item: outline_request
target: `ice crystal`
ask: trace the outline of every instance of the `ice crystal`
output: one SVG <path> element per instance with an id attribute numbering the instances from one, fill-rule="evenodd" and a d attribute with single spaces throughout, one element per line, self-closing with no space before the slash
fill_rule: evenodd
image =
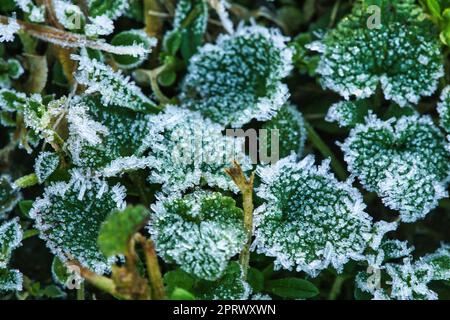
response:
<path id="1" fill-rule="evenodd" d="M 37 157 L 35 161 L 34 169 L 39 182 L 42 183 L 56 170 L 59 165 L 59 157 L 56 153 L 50 152 L 41 152 Z"/>
<path id="2" fill-rule="evenodd" d="M 151 118 L 150 126 L 154 131 L 162 133 L 162 138 L 156 139 L 150 134 L 149 144 L 152 150 L 152 172 L 149 179 L 151 183 L 163 184 L 163 191 L 167 192 L 176 191 L 182 191 L 200 184 L 204 182 L 210 186 L 228 190 L 238 191 L 234 183 L 226 174 L 224 169 L 230 166 L 233 159 L 238 161 L 246 171 L 251 168 L 250 160 L 243 152 L 244 139 L 222 135 L 221 126 L 203 118 L 199 113 L 173 106 L 166 106 L 165 112 Z"/>
<path id="3" fill-rule="evenodd" d="M 0 43 L 5 42 L 10 42 L 14 40 L 14 35 L 20 30 L 20 26 L 14 18 L 9 18 L 7 24 L 1 24 L 0 22 Z"/>
<path id="4" fill-rule="evenodd" d="M 111 187 L 104 181 L 97 178 L 88 178 L 78 171 L 73 171 L 71 181 L 54 183 L 46 188 L 43 196 L 35 201 L 29 215 L 35 220 L 36 229 L 40 230 L 40 236 L 46 243 L 49 249 L 62 261 L 77 260 L 84 266 L 99 274 L 108 270 L 112 260 L 105 257 L 99 250 L 97 243 L 98 234 L 101 225 L 112 211 L 124 208 L 124 188 L 119 185 Z"/>
<path id="5" fill-rule="evenodd" d="M 288 156 L 293 152 L 301 157 L 307 136 L 304 120 L 302 115 L 293 105 L 284 105 L 273 118 L 264 124 L 262 128 L 268 130 L 267 135 L 267 140 L 260 138 L 260 148 L 267 148 L 267 153 L 273 151 L 272 147 L 277 143 L 271 140 L 271 134 L 274 130 L 278 130 L 279 146 L 279 153 L 280 159 Z"/>
<path id="6" fill-rule="evenodd" d="M 68 112 L 68 119 L 70 136 L 67 142 L 67 147 L 72 157 L 73 162 L 78 166 L 93 169 L 107 176 L 115 176 L 127 171 L 146 167 L 149 162 L 143 155 L 149 145 L 143 142 L 147 139 L 152 141 L 156 138 L 149 126 L 149 115 L 131 112 L 119 107 L 112 106 L 104 107 L 97 97 L 86 96 L 73 99 Z"/>
<path id="7" fill-rule="evenodd" d="M 241 266 L 236 262 L 231 262 L 226 269 L 222 277 L 215 281 L 202 281 L 198 286 L 198 290 L 200 293 L 200 298 L 206 300 L 247 300 L 251 293 L 251 288 L 249 284 L 243 280 L 243 275 Z"/>
<path id="8" fill-rule="evenodd" d="M 17 217 L 16 219 L 10 220 L 0 225 L 0 291 L 22 290 L 22 281 L 23 275 L 17 270 L 11 270 L 7 269 L 9 261 L 11 257 L 12 251 L 19 246 L 20 246 L 23 235 L 22 230 L 20 226 Z"/>
<path id="9" fill-rule="evenodd" d="M 344 264 L 351 260 L 363 260 L 366 248 L 377 246 L 381 235 L 393 229 L 396 225 L 385 223 L 379 223 L 373 224 L 370 216 L 364 211 L 365 207 L 361 194 L 348 182 L 338 182 L 334 176 L 329 172 L 329 161 L 325 161 L 319 167 L 314 166 L 314 157 L 308 156 L 297 164 L 295 154 L 279 161 L 270 167 L 259 167 L 258 173 L 262 180 L 262 184 L 257 190 L 257 195 L 266 202 L 255 210 L 255 237 L 254 246 L 258 252 L 275 258 L 275 267 L 306 272 L 312 276 L 317 276 L 320 271 L 331 265 L 338 271 L 342 270 Z"/>
<path id="10" fill-rule="evenodd" d="M 199 53 L 192 57 L 188 69 L 188 73 L 183 84 L 181 97 L 189 108 L 200 111 L 204 116 L 223 125 L 230 124 L 234 127 L 239 127 L 254 118 L 264 121 L 270 119 L 286 102 L 289 95 L 287 87 L 280 81 L 288 75 L 291 69 L 292 51 L 286 45 L 287 38 L 281 36 L 278 30 L 257 26 L 245 27 L 241 26 L 233 35 L 221 35 L 218 39 L 216 44 L 207 44 L 200 48 Z"/>
<path id="11" fill-rule="evenodd" d="M 101 16 L 105 16 L 111 19 L 116 19 L 123 15 L 129 7 L 129 0 L 88 0 L 89 8 L 89 13 L 94 17 Z"/>
<path id="12" fill-rule="evenodd" d="M 70 3 L 62 0 L 53 0 L 53 5 L 56 17 L 59 23 L 65 28 L 69 30 L 81 30 L 84 23 L 85 18 L 83 13 L 79 6 Z"/>
<path id="13" fill-rule="evenodd" d="M 86 24 L 84 29 L 87 36 L 107 35 L 111 34 L 114 30 L 114 26 L 113 21 L 108 18 L 107 16 L 102 15 L 100 16 L 94 17 L 90 17 L 89 19 L 89 23 Z"/>
<path id="14" fill-rule="evenodd" d="M 75 76 L 78 82 L 87 87 L 86 93 L 100 93 L 102 103 L 107 106 L 114 105 L 130 109 L 136 111 L 150 111 L 155 108 L 155 103 L 143 94 L 140 88 L 134 83 L 130 81 L 129 77 L 125 76 L 121 72 L 116 72 L 110 67 L 94 59 L 92 60 L 85 56 L 76 56 L 72 55 L 72 59 L 79 61 L 78 70 Z M 143 48 L 139 46 L 137 48 Z M 136 54 L 138 57 L 140 54 Z"/>
<path id="15" fill-rule="evenodd" d="M 20 192 L 18 188 L 13 185 L 11 177 L 8 175 L 4 174 L 0 176 L 0 219 L 4 218 L 5 215 L 15 207 L 18 202 L 22 197 Z"/>
<path id="16" fill-rule="evenodd" d="M 412 222 L 422 218 L 431 210 L 437 206 L 438 200 L 447 196 L 446 188 L 450 175 L 450 153 L 446 150 L 447 144 L 443 135 L 428 116 L 407 116 L 386 121 L 379 120 L 373 115 L 366 117 L 366 123 L 357 125 L 351 132 L 348 138 L 341 146 L 351 173 L 358 177 L 365 188 L 370 191 L 376 192 L 380 195 L 387 206 L 395 210 L 399 210 L 403 221 Z"/>
<path id="17" fill-rule="evenodd" d="M 320 42 L 311 45 L 311 49 L 318 51 L 322 54 L 317 70 L 322 86 L 338 93 L 346 99 L 352 96 L 359 98 L 365 98 L 373 95 L 379 83 L 386 99 L 394 101 L 402 107 L 409 103 L 416 104 L 422 96 L 428 96 L 434 93 L 437 88 L 438 81 L 443 75 L 443 59 L 437 34 L 431 22 L 420 18 L 420 8 L 408 0 L 396 0 L 394 1 L 367 1 L 355 5 L 354 11 L 340 22 L 336 28 L 328 32 Z M 382 11 L 380 28 L 367 28 L 370 13 L 366 8 L 372 4 L 379 5 Z"/>
<path id="18" fill-rule="evenodd" d="M 237 208 L 233 199 L 217 193 L 197 190 L 190 194 L 180 197 L 161 198 L 151 207 L 154 212 L 149 225 L 149 231 L 154 241 L 159 254 L 168 263 L 174 262 L 180 265 L 183 270 L 202 279 L 209 280 L 218 280 L 224 273 L 231 258 L 240 252 L 246 242 L 246 233 L 243 226 L 243 213 L 241 209 Z"/>
<path id="19" fill-rule="evenodd" d="M 343 101 L 333 104 L 329 109 L 325 120 L 329 122 L 335 122 L 341 127 L 352 127 L 359 123 L 363 123 L 365 118 L 368 114 L 368 109 L 365 104 L 363 100 L 354 101 Z"/>

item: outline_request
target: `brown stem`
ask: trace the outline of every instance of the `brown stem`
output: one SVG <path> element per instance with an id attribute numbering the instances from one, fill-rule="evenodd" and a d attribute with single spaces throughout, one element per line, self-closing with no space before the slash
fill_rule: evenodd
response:
<path id="1" fill-rule="evenodd" d="M 136 240 L 140 242 L 144 250 L 146 262 L 148 276 L 151 283 L 152 289 L 152 296 L 157 300 L 162 300 L 166 299 L 166 297 L 163 280 L 157 256 L 153 242 L 151 240 L 147 239 L 140 234 L 136 234 Z"/>
<path id="2" fill-rule="evenodd" d="M 240 165 L 235 161 L 233 161 L 233 167 L 225 169 L 226 173 L 230 176 L 239 189 L 242 194 L 243 201 L 244 219 L 244 226 L 247 233 L 247 242 L 242 251 L 240 257 L 240 262 L 243 269 L 244 279 L 246 279 L 248 271 L 249 266 L 250 254 L 250 248 L 252 240 L 253 226 L 253 212 L 254 208 L 253 201 L 254 173 L 252 173 L 249 179 L 247 179 Z"/>

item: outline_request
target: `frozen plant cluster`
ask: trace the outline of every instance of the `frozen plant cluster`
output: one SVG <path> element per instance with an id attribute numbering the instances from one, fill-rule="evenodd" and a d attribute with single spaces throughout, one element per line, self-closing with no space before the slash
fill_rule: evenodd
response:
<path id="1" fill-rule="evenodd" d="M 32 299 L 85 297 L 165 300 L 201 299 L 206 300 L 334 299 L 343 297 L 388 300 L 437 299 L 449 296 L 450 252 L 448 229 L 450 166 L 450 98 L 448 49 L 442 39 L 449 8 L 433 6 L 434 1 L 396 0 L 341 1 L 331 5 L 325 1 L 258 1 L 194 0 L 160 1 L 105 0 L 13 0 L 0 2 L 0 298 Z M 36 280 L 23 260 L 31 261 L 53 276 Z M 378 14 L 368 9 L 374 5 L 380 10 L 379 25 L 367 25 Z M 72 293 L 71 284 L 86 284 Z"/>

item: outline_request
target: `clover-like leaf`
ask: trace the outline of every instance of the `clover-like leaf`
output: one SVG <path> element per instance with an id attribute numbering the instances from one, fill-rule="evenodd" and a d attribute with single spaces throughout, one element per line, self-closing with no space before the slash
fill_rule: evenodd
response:
<path id="1" fill-rule="evenodd" d="M 22 196 L 18 188 L 14 186 L 11 178 L 9 175 L 1 175 L 0 178 L 0 219 L 2 218 L 15 207 L 20 200 L 21 200 Z"/>
<path id="2" fill-rule="evenodd" d="M 271 154 L 275 150 L 272 148 L 278 144 L 279 157 L 283 158 L 293 153 L 302 156 L 303 150 L 307 136 L 304 120 L 302 115 L 293 105 L 284 105 L 273 118 L 264 124 L 262 128 L 267 130 L 267 139 L 260 138 L 260 148 L 266 150 L 267 154 Z M 272 141 L 272 132 L 277 129 L 278 141 Z"/>
<path id="3" fill-rule="evenodd" d="M 314 166 L 314 157 L 310 156 L 296 163 L 296 156 L 292 155 L 279 161 L 270 167 L 259 167 L 258 173 L 262 180 L 262 184 L 257 190 L 257 195 L 266 202 L 255 210 L 255 237 L 254 246 L 258 252 L 275 258 L 275 267 L 306 272 L 312 276 L 317 276 L 321 270 L 331 266 L 340 271 L 349 260 L 363 260 L 365 250 L 370 247 L 377 247 L 383 234 L 395 228 L 395 224 L 381 223 L 373 224 L 370 216 L 364 211 L 365 207 L 361 194 L 347 182 L 338 182 L 334 176 L 329 172 L 329 161 L 325 161 L 321 166 Z"/>
<path id="4" fill-rule="evenodd" d="M 246 241 L 246 234 L 243 224 L 243 213 L 241 209 L 237 208 L 234 200 L 221 194 L 198 190 L 183 197 L 162 198 L 152 206 L 154 213 L 149 224 L 149 231 L 160 256 L 168 263 L 178 263 L 183 270 L 197 277 L 207 280 L 216 280 L 223 275 L 231 258 L 240 252 Z"/>
<path id="5" fill-rule="evenodd" d="M 119 107 L 112 106 L 104 107 L 97 97 L 85 96 L 75 100 L 71 103 L 68 113 L 68 119 L 70 135 L 66 146 L 72 157 L 73 162 L 78 166 L 93 169 L 106 176 L 114 176 L 119 175 L 126 171 L 143 168 L 148 165 L 148 160 L 143 155 L 148 147 L 143 141 L 147 139 L 151 141 L 155 139 L 148 125 L 149 117 L 143 114 L 125 110 Z"/>
<path id="6" fill-rule="evenodd" d="M 43 197 L 36 200 L 30 212 L 30 216 L 35 220 L 36 227 L 40 232 L 40 236 L 46 243 L 49 249 L 63 262 L 77 260 L 84 266 L 91 269 L 97 273 L 102 273 L 108 270 L 112 260 L 104 256 L 99 249 L 97 243 L 100 227 L 113 210 L 123 209 L 125 193 L 123 186 L 118 185 L 111 187 L 104 181 L 94 178 L 88 178 L 77 171 L 72 171 L 72 179 L 68 182 L 56 182 L 46 188 Z"/>
<path id="7" fill-rule="evenodd" d="M 58 168 L 60 161 L 58 154 L 51 152 L 41 152 L 37 157 L 35 161 L 34 169 L 39 183 L 42 183 Z"/>
<path id="8" fill-rule="evenodd" d="M 245 171 L 251 169 L 250 160 L 243 152 L 244 139 L 223 135 L 221 126 L 203 118 L 199 113 L 173 106 L 166 106 L 165 112 L 151 118 L 150 127 L 156 132 L 162 132 L 162 139 L 157 139 L 152 135 L 148 136 L 152 139 L 148 143 L 152 150 L 151 160 L 152 171 L 149 182 L 163 184 L 163 192 L 181 191 L 205 183 L 210 186 L 237 192 L 237 188 L 233 182 L 226 174 L 224 169 L 230 166 L 233 160 L 239 161 Z"/>
<path id="9" fill-rule="evenodd" d="M 250 295 L 252 290 L 249 284 L 243 280 L 243 274 L 241 266 L 236 262 L 233 261 L 228 265 L 221 278 L 215 281 L 208 281 L 204 280 L 199 282 L 196 287 L 196 291 L 200 299 L 207 300 L 246 300 Z"/>
<path id="10" fill-rule="evenodd" d="M 74 4 L 61 0 L 54 0 L 53 4 L 55 15 L 58 21 L 65 29 L 70 30 L 77 31 L 82 30 L 86 22 L 86 18 L 83 13 L 80 7 Z"/>
<path id="11" fill-rule="evenodd" d="M 400 211 L 402 221 L 413 222 L 426 216 L 428 212 L 437 206 L 438 200 L 447 196 L 446 188 L 450 175 L 450 154 L 446 148 L 448 147 L 444 136 L 434 124 L 429 116 L 412 116 L 384 121 L 377 119 L 373 114 L 366 118 L 366 124 L 359 124 L 351 131 L 349 137 L 341 146 L 350 172 L 357 176 L 366 189 L 378 193 L 388 207 Z"/>
<path id="12" fill-rule="evenodd" d="M 350 15 L 341 20 L 337 27 L 327 32 L 323 39 L 310 45 L 310 49 L 318 51 L 322 54 L 316 71 L 320 76 L 320 81 L 323 87 L 334 91 L 347 99 L 352 96 L 359 98 L 365 98 L 373 95 L 380 83 L 386 99 L 394 101 L 401 106 L 409 104 L 417 104 L 421 96 L 431 96 L 437 88 L 438 80 L 444 75 L 442 55 L 437 31 L 432 22 L 419 16 L 424 13 L 413 1 L 405 0 L 385 1 L 371 0 L 358 2 Z M 371 25 L 371 16 L 375 13 L 368 9 L 375 4 L 380 10 L 380 24 Z"/>
<path id="13" fill-rule="evenodd" d="M 149 214 L 145 207 L 140 205 L 135 207 L 131 206 L 122 211 L 115 211 L 108 216 L 101 226 L 98 239 L 98 245 L 101 251 L 105 256 L 110 257 L 127 253 L 129 241 L 134 235 L 137 232 L 142 228 L 149 217 Z"/>
<path id="14" fill-rule="evenodd" d="M 223 125 L 238 127 L 249 122 L 253 118 L 263 121 L 270 119 L 286 102 L 289 95 L 287 87 L 281 81 L 291 71 L 292 50 L 286 46 L 287 38 L 282 37 L 277 30 L 256 26 L 239 28 L 233 35 L 221 35 L 215 44 L 207 44 L 199 49 L 199 53 L 191 58 L 187 76 L 182 87 L 181 99 L 189 108 L 199 111 L 206 117 Z"/>

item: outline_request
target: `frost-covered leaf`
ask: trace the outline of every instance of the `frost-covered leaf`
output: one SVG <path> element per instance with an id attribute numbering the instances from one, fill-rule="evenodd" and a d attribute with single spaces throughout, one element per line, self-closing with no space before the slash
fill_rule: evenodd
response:
<path id="1" fill-rule="evenodd" d="M 16 3 L 19 8 L 25 13 L 27 17 L 31 22 L 40 23 L 44 22 L 45 20 L 45 7 L 43 4 L 39 5 L 36 4 L 35 1 L 31 0 L 15 0 Z"/>
<path id="2" fill-rule="evenodd" d="M 83 96 L 73 100 L 68 110 L 68 119 L 70 136 L 67 142 L 67 147 L 72 157 L 73 162 L 78 166 L 93 169 L 100 172 L 106 176 L 114 176 L 119 175 L 126 171 L 140 169 L 147 166 L 148 161 L 143 155 L 148 146 L 143 140 L 147 139 L 153 141 L 155 136 L 148 124 L 150 120 L 149 116 L 119 107 L 113 106 L 104 106 L 97 97 Z"/>
<path id="3" fill-rule="evenodd" d="M 364 211 L 365 207 L 361 194 L 347 182 L 338 182 L 334 176 L 329 172 L 329 160 L 318 167 L 314 166 L 314 158 L 309 156 L 297 163 L 295 155 L 283 159 L 269 167 L 259 167 L 258 173 L 262 180 L 262 184 L 257 190 L 257 195 L 266 202 L 255 210 L 255 237 L 254 246 L 258 252 L 275 258 L 275 267 L 306 272 L 312 276 L 317 276 L 321 270 L 331 266 L 340 271 L 349 260 L 363 260 L 366 248 L 377 246 L 379 237 L 388 231 L 392 230 L 393 224 L 383 223 L 373 224 L 370 216 Z"/>
<path id="4" fill-rule="evenodd" d="M 46 243 L 49 249 L 63 262 L 75 259 L 83 265 L 97 273 L 102 273 L 108 270 L 112 259 L 107 259 L 100 251 L 97 245 L 97 239 L 101 225 L 113 210 L 123 209 L 125 205 L 124 201 L 125 191 L 123 187 L 119 185 L 111 187 L 104 181 L 94 178 L 87 178 L 78 171 L 72 171 L 71 181 L 54 183 L 45 189 L 44 195 L 34 202 L 30 215 L 35 221 L 36 228 L 40 231 L 40 236 Z"/>
<path id="5" fill-rule="evenodd" d="M 35 161 L 34 169 L 39 183 L 43 183 L 54 171 L 58 168 L 60 159 L 57 153 L 51 152 L 41 152 L 37 157 Z"/>
<path id="6" fill-rule="evenodd" d="M 123 75 L 120 71 L 116 72 L 110 67 L 100 62 L 95 59 L 91 59 L 85 56 L 76 56 L 72 55 L 72 59 L 79 61 L 78 70 L 75 76 L 76 80 L 87 87 L 86 93 L 100 93 L 102 103 L 106 106 L 118 106 L 136 111 L 149 112 L 153 112 L 157 111 L 155 103 L 143 94 L 141 90 L 136 84 L 132 82 L 128 76 Z M 142 47 L 137 44 L 136 47 Z"/>
<path id="7" fill-rule="evenodd" d="M 441 100 L 439 104 L 437 109 L 439 113 L 440 117 L 440 124 L 443 129 L 449 134 L 450 134 L 450 86 L 447 86 L 443 91 L 441 95 Z M 449 137 L 449 142 L 450 140 L 450 135 Z"/>
<path id="8" fill-rule="evenodd" d="M 419 17 L 423 12 L 413 1 L 407 0 L 384 1 L 372 0 L 357 3 L 354 7 L 353 12 L 339 23 L 336 28 L 329 31 L 323 39 L 310 45 L 310 49 L 321 52 L 322 56 L 316 71 L 321 76 L 320 81 L 323 87 L 334 91 L 347 99 L 353 96 L 357 98 L 365 98 L 373 95 L 380 83 L 386 99 L 394 101 L 402 107 L 409 103 L 417 104 L 422 96 L 431 96 L 437 88 L 438 80 L 444 75 L 443 64 L 443 59 L 437 32 L 431 22 Z M 381 24 L 377 26 L 369 26 L 373 12 L 367 9 L 372 5 L 377 5 L 381 10 Z"/>
<path id="9" fill-rule="evenodd" d="M 0 59 L 0 88 L 10 88 L 11 84 L 11 79 L 18 79 L 24 72 L 24 70 L 22 66 L 19 61 L 15 59 L 11 59 L 5 60 L 1 58 Z"/>
<path id="10" fill-rule="evenodd" d="M 58 21 L 65 29 L 77 31 L 78 30 L 82 30 L 83 26 L 85 25 L 86 19 L 80 7 L 76 5 L 66 1 L 62 0 L 53 0 L 53 6 L 56 17 Z"/>
<path id="11" fill-rule="evenodd" d="M 186 61 L 187 61 L 196 53 L 198 48 L 202 43 L 203 37 L 206 31 L 209 16 L 208 11 L 208 6 L 205 0 L 179 0 L 177 3 L 173 25 L 173 29 L 165 34 L 164 41 L 164 49 L 174 55 L 179 48 L 181 52 Z M 178 44 L 174 47 L 173 39 L 180 39 L 176 41 Z"/>
<path id="12" fill-rule="evenodd" d="M 248 283 L 243 280 L 242 268 L 238 263 L 233 261 L 229 264 L 221 278 L 215 281 L 201 281 L 197 286 L 198 297 L 204 300 L 247 300 L 251 292 L 251 288 Z"/>
<path id="13" fill-rule="evenodd" d="M 246 172 L 251 168 L 250 160 L 243 152 L 244 139 L 223 135 L 221 126 L 213 123 L 208 119 L 204 119 L 199 113 L 173 106 L 166 106 L 165 112 L 152 117 L 150 126 L 154 131 L 163 133 L 161 139 L 152 138 L 148 143 L 152 150 L 152 158 L 151 165 L 153 169 L 149 181 L 153 183 L 163 184 L 163 191 L 169 193 L 173 191 L 182 191 L 205 182 L 209 186 L 237 192 L 237 188 L 233 182 L 226 174 L 224 169 L 229 167 L 233 160 L 237 160 Z"/>
<path id="14" fill-rule="evenodd" d="M 23 107 L 26 102 L 27 98 L 25 94 L 11 89 L 0 89 L 0 108 L 1 110 L 11 112 L 15 112 L 23 109 Z"/>
<path id="15" fill-rule="evenodd" d="M 111 19 L 115 19 L 123 15 L 129 7 L 129 0 L 88 0 L 89 8 L 89 12 L 93 17 L 102 16 L 106 16 Z"/>
<path id="16" fill-rule="evenodd" d="M 208 280 L 216 280 L 222 276 L 229 263 L 230 259 L 241 251 L 246 241 L 246 234 L 243 224 L 243 213 L 241 209 L 237 208 L 234 200 L 221 194 L 204 191 L 196 191 L 183 197 L 162 198 L 152 206 L 153 214 L 149 224 L 149 231 L 160 256 L 168 263 L 177 263 L 185 271 L 200 278 Z"/>
<path id="17" fill-rule="evenodd" d="M 206 117 L 223 125 L 231 125 L 237 128 L 255 118 L 262 121 L 270 119 L 286 102 L 289 95 L 287 86 L 280 81 L 289 74 L 291 68 L 292 50 L 286 46 L 287 38 L 283 37 L 278 30 L 265 28 L 260 26 L 252 26 L 250 27 L 241 27 L 232 35 L 221 35 L 218 39 L 216 44 L 207 44 L 199 49 L 199 53 L 191 58 L 187 76 L 182 87 L 181 99 L 189 108 L 199 111 Z"/>
<path id="18" fill-rule="evenodd" d="M 446 188 L 450 175 L 450 155 L 447 149 L 447 144 L 443 135 L 428 116 L 412 116 L 384 121 L 377 119 L 373 114 L 366 118 L 366 123 L 357 125 L 351 132 L 348 138 L 341 146 L 350 172 L 356 176 L 367 190 L 377 192 L 387 206 L 400 212 L 402 221 L 412 222 L 422 218 L 431 210 L 437 206 L 438 200 L 447 196 Z"/>
<path id="19" fill-rule="evenodd" d="M 110 19 L 105 15 L 100 15 L 102 16 L 90 17 L 89 19 L 89 23 L 86 24 L 84 28 L 85 32 L 86 35 L 90 37 L 95 36 L 107 35 L 111 34 L 114 30 L 114 24 L 112 20 Z"/>
<path id="20" fill-rule="evenodd" d="M 157 40 L 148 36 L 143 30 L 127 30 L 115 35 L 111 41 L 111 44 L 115 46 L 142 45 L 146 49 L 150 51 L 152 47 L 156 46 Z M 113 55 L 114 61 L 120 68 L 125 69 L 131 69 L 137 67 L 144 62 L 147 57 L 146 55 L 136 57 L 128 55 Z"/>
<path id="21" fill-rule="evenodd" d="M 5 291 L 21 291 L 22 289 L 23 277 L 22 273 L 18 270 L 12 269 L 0 269 L 0 292 Z"/>
<path id="22" fill-rule="evenodd" d="M 0 23 L 0 43 L 5 42 L 10 42 L 14 40 L 14 36 L 20 29 L 20 27 L 16 20 L 12 18 L 9 18 L 7 24 L 4 24 Z"/>
<path id="23" fill-rule="evenodd" d="M 352 101 L 342 101 L 334 104 L 330 107 L 326 116 L 325 120 L 329 122 L 335 122 L 341 127 L 353 127 L 359 123 L 363 123 L 365 118 L 369 112 L 367 104 L 364 100 L 358 100 L 354 102 Z"/>
<path id="24" fill-rule="evenodd" d="M 0 225 L 0 269 L 6 268 L 9 262 L 11 255 L 12 251 L 16 248 L 21 244 L 23 234 L 17 218 L 15 218 L 4 223 Z"/>
<path id="25" fill-rule="evenodd" d="M 450 280 L 450 245 L 443 244 L 436 252 L 426 255 L 420 260 L 425 263 L 431 267 L 433 271 L 433 280 Z"/>
<path id="26" fill-rule="evenodd" d="M 115 211 L 108 216 L 101 226 L 98 239 L 98 245 L 103 254 L 108 257 L 127 253 L 130 239 L 143 227 L 145 222 L 149 218 L 149 214 L 145 207 L 140 205 L 133 207 L 131 206 L 122 211 Z"/>
<path id="27" fill-rule="evenodd" d="M 293 105 L 284 105 L 273 118 L 264 124 L 262 128 L 267 130 L 267 140 L 260 137 L 260 148 L 263 150 L 267 150 L 267 154 L 271 154 L 272 151 L 274 151 L 273 146 L 278 144 L 279 150 L 279 157 L 283 158 L 293 153 L 297 154 L 298 156 L 302 155 L 307 135 L 304 120 L 302 115 Z M 272 141 L 272 135 L 273 130 L 277 130 L 279 143 Z"/>
<path id="28" fill-rule="evenodd" d="M 0 220 L 10 211 L 15 207 L 18 202 L 22 197 L 22 196 L 18 188 L 14 186 L 12 180 L 10 176 L 5 174 L 0 176 Z"/>

